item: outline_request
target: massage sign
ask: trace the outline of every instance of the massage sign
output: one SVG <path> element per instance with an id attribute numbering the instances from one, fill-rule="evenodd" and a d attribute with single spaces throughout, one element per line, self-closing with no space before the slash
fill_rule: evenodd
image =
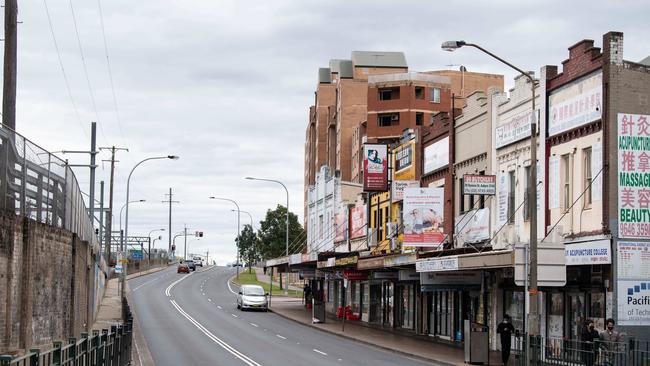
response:
<path id="1" fill-rule="evenodd" d="M 618 114 L 618 194 L 619 224 L 619 238 L 650 238 L 650 115 Z"/>

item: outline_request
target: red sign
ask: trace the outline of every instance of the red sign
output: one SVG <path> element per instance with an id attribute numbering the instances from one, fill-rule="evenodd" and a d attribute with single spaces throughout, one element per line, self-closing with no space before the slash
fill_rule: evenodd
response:
<path id="1" fill-rule="evenodd" d="M 387 145 L 379 144 L 364 144 L 364 158 L 363 162 L 364 172 L 364 191 L 387 191 L 388 180 L 387 153 Z"/>
<path id="2" fill-rule="evenodd" d="M 367 280 L 368 278 L 368 273 L 363 271 L 353 270 L 344 270 L 343 273 L 345 279 L 352 280 Z"/>
<path id="3" fill-rule="evenodd" d="M 350 239 L 353 239 L 365 236 L 366 234 L 366 222 L 365 213 L 366 209 L 364 205 L 359 205 L 354 207 L 350 208 L 350 212 L 349 216 L 350 220 Z"/>

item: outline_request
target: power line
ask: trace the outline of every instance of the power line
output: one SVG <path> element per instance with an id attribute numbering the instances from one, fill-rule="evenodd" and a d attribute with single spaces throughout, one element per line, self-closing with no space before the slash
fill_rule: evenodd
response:
<path id="1" fill-rule="evenodd" d="M 109 53 L 106 35 L 104 21 L 103 12 L 101 4 L 101 0 L 97 0 L 99 12 L 100 22 L 102 33 L 103 42 L 107 65 L 114 107 L 120 133 L 126 145 L 128 145 L 125 137 L 121 121 L 114 84 L 112 69 L 110 63 Z"/>
<path id="2" fill-rule="evenodd" d="M 104 132 L 103 127 L 99 120 L 100 120 L 94 94 L 89 76 L 86 62 L 81 41 L 77 23 L 76 16 L 73 5 L 73 1 L 69 0 L 70 8 L 72 16 L 77 42 L 85 76 L 92 104 L 96 119 L 99 125 L 101 134 L 104 140 L 108 141 Z"/>
<path id="3" fill-rule="evenodd" d="M 47 3 L 47 0 L 43 0 L 43 2 L 48 20 L 48 22 L 59 63 L 63 76 L 64 82 L 72 105 L 79 124 L 85 136 L 88 138 L 89 136 L 85 129 L 80 117 L 78 109 L 73 97 L 68 79 L 61 56 L 60 51 L 53 27 L 53 25 L 49 10 Z"/>

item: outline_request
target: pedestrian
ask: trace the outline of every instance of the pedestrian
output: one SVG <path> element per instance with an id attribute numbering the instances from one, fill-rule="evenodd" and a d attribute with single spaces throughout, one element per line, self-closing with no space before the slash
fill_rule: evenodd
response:
<path id="1" fill-rule="evenodd" d="M 582 334 L 583 354 L 583 360 L 586 366 L 593 366 L 595 359 L 597 347 L 595 347 L 595 343 L 599 341 L 600 336 L 598 332 L 595 328 L 594 322 L 591 320 L 587 320 L 586 325 L 584 329 Z"/>
<path id="2" fill-rule="evenodd" d="M 501 344 L 501 351 L 502 361 L 503 365 L 507 365 L 510 356 L 511 346 L 511 337 L 515 330 L 514 326 L 512 325 L 510 316 L 506 313 L 502 321 L 497 328 L 497 333 L 500 334 Z"/>
<path id="3" fill-rule="evenodd" d="M 606 319 L 606 327 L 604 331 L 600 333 L 600 337 L 604 351 L 603 353 L 604 357 L 603 363 L 611 365 L 616 364 L 617 355 L 622 351 L 622 347 L 620 347 L 622 340 L 622 336 L 618 331 L 614 330 L 615 322 L 612 318 Z"/>

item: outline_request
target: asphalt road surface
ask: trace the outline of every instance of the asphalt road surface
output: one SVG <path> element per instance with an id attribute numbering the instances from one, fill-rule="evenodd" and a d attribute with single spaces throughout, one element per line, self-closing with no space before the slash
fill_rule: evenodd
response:
<path id="1" fill-rule="evenodd" d="M 234 268 L 214 267 L 204 272 L 188 274 L 176 274 L 176 267 L 130 280 L 129 285 L 132 292 L 132 308 L 137 314 L 139 323 L 156 365 L 242 365 L 255 366 L 298 365 L 303 366 L 358 365 L 379 366 L 398 365 L 403 366 L 428 364 L 422 361 L 373 347 L 321 331 L 286 319 L 269 312 L 240 311 L 236 308 L 235 296 L 226 283 L 234 273 Z"/>

